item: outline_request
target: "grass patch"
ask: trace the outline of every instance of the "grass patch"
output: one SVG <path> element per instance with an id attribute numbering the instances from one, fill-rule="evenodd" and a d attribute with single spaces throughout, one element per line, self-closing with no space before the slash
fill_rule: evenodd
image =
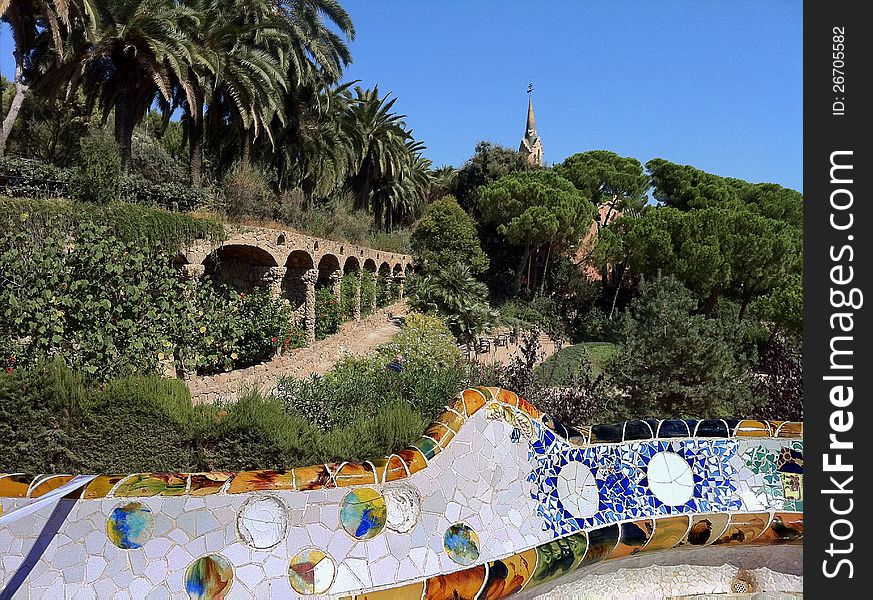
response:
<path id="1" fill-rule="evenodd" d="M 569 377 L 578 370 L 586 355 L 592 366 L 592 375 L 595 377 L 602 373 L 617 350 L 617 345 L 607 342 L 584 342 L 564 348 L 550 357 L 535 369 L 535 374 L 540 377 L 545 385 L 556 386 L 563 385 Z"/>

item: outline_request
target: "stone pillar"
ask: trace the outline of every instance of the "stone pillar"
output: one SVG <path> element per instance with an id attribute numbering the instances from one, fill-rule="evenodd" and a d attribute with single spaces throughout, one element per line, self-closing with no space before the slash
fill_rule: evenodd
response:
<path id="1" fill-rule="evenodd" d="M 287 271 L 286 267 L 272 267 L 265 272 L 262 280 L 266 285 L 272 298 L 277 299 L 281 298 L 282 294 L 282 283 Z"/>
<path id="2" fill-rule="evenodd" d="M 353 314 L 355 322 L 361 320 L 361 291 L 364 269 L 358 270 L 358 274 L 355 293 L 354 299 Z"/>
<path id="3" fill-rule="evenodd" d="M 316 269 L 309 269 L 304 273 L 303 278 L 306 287 L 305 308 L 305 319 L 307 344 L 310 345 L 315 342 L 315 317 L 316 283 L 320 272 Z"/>
<path id="4" fill-rule="evenodd" d="M 201 264 L 185 264 L 180 266 L 180 272 L 182 277 L 186 279 L 200 279 L 205 273 L 205 265 Z"/>
<path id="5" fill-rule="evenodd" d="M 341 289 L 343 274 L 342 270 L 337 270 L 330 273 L 329 279 L 331 283 L 332 289 L 332 294 L 335 300 L 340 301 L 341 297 Z"/>
<path id="6" fill-rule="evenodd" d="M 403 271 L 399 271 L 394 277 L 396 285 L 398 286 L 398 299 L 403 301 L 404 295 L 404 287 L 405 275 Z"/>

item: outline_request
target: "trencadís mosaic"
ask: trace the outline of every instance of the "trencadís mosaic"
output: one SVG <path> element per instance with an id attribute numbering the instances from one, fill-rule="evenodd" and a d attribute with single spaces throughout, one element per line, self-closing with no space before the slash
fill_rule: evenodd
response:
<path id="1" fill-rule="evenodd" d="M 801 423 L 742 420 L 633 421 L 575 429 L 555 421 L 509 391 L 492 388 L 465 390 L 412 447 L 375 462 L 318 465 L 285 471 L 112 474 L 93 476 L 0 474 L 0 596 L 22 594 L 34 597 L 111 597 L 121 590 L 136 598 L 304 598 L 313 596 L 368 599 L 505 598 L 601 560 L 685 546 L 801 543 L 803 532 L 803 451 Z"/>

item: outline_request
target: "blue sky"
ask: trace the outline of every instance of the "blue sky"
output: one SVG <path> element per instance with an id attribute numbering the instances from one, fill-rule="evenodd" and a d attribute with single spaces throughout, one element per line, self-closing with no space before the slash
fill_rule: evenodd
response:
<path id="1" fill-rule="evenodd" d="M 546 163 L 556 163 L 576 152 L 602 148 L 645 161 L 658 156 L 722 175 L 754 181 L 770 181 L 801 190 L 802 186 L 802 4 L 797 1 L 679 1 L 669 2 L 464 0 L 344 0 L 358 31 L 351 48 L 355 59 L 346 77 L 397 95 L 395 109 L 407 115 L 407 122 L 428 148 L 425 154 L 437 165 L 462 165 L 480 139 L 517 147 L 523 133 L 527 104 L 526 84 L 533 81 L 537 128 L 544 146 Z M 0 41 L 0 66 L 7 77 L 12 73 L 11 44 L 7 30 Z"/>

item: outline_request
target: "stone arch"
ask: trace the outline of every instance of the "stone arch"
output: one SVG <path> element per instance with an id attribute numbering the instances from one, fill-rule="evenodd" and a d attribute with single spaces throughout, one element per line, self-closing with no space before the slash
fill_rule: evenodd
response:
<path id="1" fill-rule="evenodd" d="M 276 259 L 271 253 L 259 247 L 245 244 L 230 244 L 219 247 L 203 260 L 204 273 L 218 283 L 228 284 L 236 290 L 247 291 L 265 283 L 265 277 L 270 270 L 278 266 Z"/>
<path id="2" fill-rule="evenodd" d="M 363 264 L 364 269 L 374 274 L 377 270 L 377 266 L 375 261 L 371 258 L 366 258 Z"/>
<path id="3" fill-rule="evenodd" d="M 346 259 L 343 266 L 343 270 L 344 274 L 353 272 L 357 272 L 361 270 L 361 264 L 357 257 L 349 255 Z"/>
<path id="4" fill-rule="evenodd" d="M 319 260 L 317 268 L 319 272 L 318 277 L 318 283 L 321 285 L 331 285 L 331 276 L 336 273 L 340 272 L 340 262 L 337 256 L 326 252 Z"/>
<path id="5" fill-rule="evenodd" d="M 392 274 L 396 277 L 398 275 L 403 272 L 404 268 L 402 264 L 400 263 L 396 263 L 398 264 L 395 264 L 392 270 Z"/>
<path id="6" fill-rule="evenodd" d="M 378 272 L 380 276 L 381 275 L 389 276 L 391 273 L 391 267 L 389 263 L 387 262 L 382 262 L 379 266 Z"/>
<path id="7" fill-rule="evenodd" d="M 282 294 L 288 300 L 292 307 L 298 310 L 302 310 L 306 300 L 306 285 L 304 280 L 304 276 L 306 272 L 314 268 L 314 262 L 312 256 L 304 250 L 294 250 L 289 255 L 285 263 L 286 269 L 282 282 Z"/>

